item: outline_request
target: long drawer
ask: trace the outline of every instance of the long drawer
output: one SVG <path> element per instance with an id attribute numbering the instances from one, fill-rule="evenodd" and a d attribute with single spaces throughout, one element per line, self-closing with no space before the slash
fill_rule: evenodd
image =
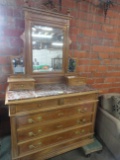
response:
<path id="1" fill-rule="evenodd" d="M 67 142 L 56 145 L 53 146 L 48 149 L 48 148 L 45 149 L 37 152 L 37 153 L 30 154 L 19 159 L 22 160 L 40 160 L 47 159 L 51 157 L 52 157 L 52 155 L 56 156 L 57 155 L 71 150 L 79 147 L 84 146 L 88 144 L 93 142 L 93 138 L 92 137 L 94 136 L 90 135 L 86 135 L 88 136 L 83 136 L 79 138 L 68 141 Z"/>
<path id="2" fill-rule="evenodd" d="M 38 102 L 29 103 L 19 104 L 9 105 L 11 106 L 10 113 L 11 115 L 17 113 L 23 113 L 27 112 L 26 113 L 31 111 L 41 109 L 45 107 L 47 108 L 47 107 L 51 108 L 49 107 L 54 107 L 66 105 L 68 106 L 69 105 L 73 105 L 81 103 L 86 103 L 88 101 L 93 101 L 97 100 L 97 98 L 96 94 L 88 94 L 88 95 L 72 96 L 73 97 L 59 98 L 47 100 L 43 100 Z"/>
<path id="3" fill-rule="evenodd" d="M 92 126 L 90 125 L 88 126 L 79 128 L 71 130 L 71 131 L 64 132 L 57 134 L 49 136 L 42 138 L 36 139 L 38 140 L 34 140 L 27 142 L 19 143 L 18 146 L 19 150 L 19 154 L 21 154 L 29 152 L 36 150 L 40 149 L 38 150 L 40 150 L 44 148 L 44 147 L 63 142 L 67 140 L 71 140 L 70 139 L 79 137 L 84 136 L 91 133 L 91 134 L 93 133 L 92 128 Z"/>
<path id="4" fill-rule="evenodd" d="M 84 124 L 92 123 L 92 114 L 87 114 L 87 115 L 76 117 L 69 119 L 58 121 L 56 123 L 56 121 L 52 123 L 49 123 L 44 125 L 40 124 L 42 125 L 37 124 L 39 125 L 34 125 L 33 127 L 29 127 L 24 129 L 18 129 L 18 141 L 22 141 L 36 137 L 49 134 L 51 133 L 53 134 L 55 132 L 60 131 L 64 129 L 66 129 L 70 127 L 77 126 L 86 125 Z"/>
<path id="5" fill-rule="evenodd" d="M 28 126 L 39 123 L 44 123 L 58 119 L 64 118 L 75 115 L 78 114 L 76 115 L 81 115 L 83 114 L 92 112 L 94 109 L 94 103 L 88 103 L 90 104 L 85 104 L 69 108 L 69 107 L 67 108 L 49 111 L 44 112 L 40 112 L 36 114 L 31 114 L 23 116 L 20 116 L 16 117 L 17 122 L 17 126 L 18 128 Z"/>

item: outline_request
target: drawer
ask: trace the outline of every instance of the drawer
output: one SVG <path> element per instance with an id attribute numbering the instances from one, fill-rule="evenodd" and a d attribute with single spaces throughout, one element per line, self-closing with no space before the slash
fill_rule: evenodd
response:
<path id="1" fill-rule="evenodd" d="M 53 107 L 58 105 L 58 99 L 54 99 L 52 100 L 47 100 L 38 102 L 30 103 L 23 104 L 11 105 L 12 106 L 16 107 L 16 112 L 21 112 L 28 111 L 26 112 L 31 111 L 37 109 L 42 109 L 40 108 L 48 107 L 52 106 Z"/>
<path id="2" fill-rule="evenodd" d="M 17 121 L 17 125 L 18 129 L 20 127 L 28 126 L 32 124 L 43 123 L 49 122 L 57 119 L 68 118 L 77 114 L 79 114 L 79 115 L 92 112 L 94 109 L 94 105 L 92 102 L 91 104 L 87 104 L 76 106 L 78 107 L 73 107 L 62 109 L 54 110 L 52 111 L 40 112 L 36 114 L 31 114 L 23 116 L 16 117 Z"/>
<path id="3" fill-rule="evenodd" d="M 27 155 L 24 157 L 20 158 L 20 160 L 38 160 L 38 157 L 41 157 L 42 160 L 45 159 L 47 159 L 51 157 L 55 156 L 59 154 L 64 153 L 67 151 L 69 151 L 73 149 L 80 148 L 78 147 L 84 146 L 93 142 L 93 136 L 91 133 L 91 135 L 79 137 L 76 139 L 71 140 L 64 143 L 59 144 L 54 146 L 50 146 L 49 150 L 48 148 L 43 149 L 43 150 L 36 152 L 32 154 Z"/>
<path id="4" fill-rule="evenodd" d="M 34 79 L 30 77 L 26 77 L 20 76 L 21 77 L 17 76 L 19 77 L 12 77 L 8 78 L 9 88 L 9 90 L 20 90 L 29 89 L 27 90 L 31 89 L 34 89 L 35 79 Z"/>
<path id="5" fill-rule="evenodd" d="M 86 95 L 82 95 L 73 97 L 65 98 L 64 100 L 64 104 L 68 104 L 66 105 L 71 104 L 75 104 L 79 103 L 77 104 L 82 103 L 86 103 L 88 101 L 93 101 L 97 100 L 96 94 L 90 94 Z"/>
<path id="6" fill-rule="evenodd" d="M 60 144 L 58 143 L 66 141 L 68 140 L 72 140 L 70 139 L 75 138 L 87 135 L 88 134 L 92 133 L 92 126 L 88 126 L 80 128 L 79 128 L 69 131 L 61 133 L 55 135 L 47 136 L 49 137 L 40 138 L 36 140 L 27 142 L 19 143 L 19 154 L 24 154 L 22 153 L 30 152 L 34 150 L 38 150 L 38 149 L 40 150 L 47 146 L 55 144 Z"/>
<path id="7" fill-rule="evenodd" d="M 59 121 L 61 122 L 55 122 L 51 124 L 39 125 L 32 127 L 27 128 L 29 129 L 24 129 L 18 130 L 18 141 L 22 141 L 36 137 L 47 134 L 52 134 L 50 133 L 56 132 L 61 130 L 66 129 L 70 127 L 73 127 L 79 125 L 79 126 L 87 124 L 91 122 L 92 124 L 92 115 L 86 115 L 84 116 L 76 117 L 71 119 L 65 120 Z"/>
<path id="8" fill-rule="evenodd" d="M 9 90 L 24 90 L 28 89 L 29 90 L 34 89 L 34 82 L 17 82 L 15 83 L 10 83 L 9 86 Z"/>
<path id="9" fill-rule="evenodd" d="M 86 78 L 85 77 L 75 76 L 65 76 L 65 80 L 67 84 L 68 85 L 72 86 L 76 86 L 85 85 L 86 83 Z"/>
<path id="10" fill-rule="evenodd" d="M 95 101 L 97 99 L 96 94 L 90 94 L 86 95 L 76 96 L 71 97 L 61 98 L 49 100 L 41 101 L 32 103 L 20 104 L 14 105 L 10 105 L 12 109 L 13 108 L 15 107 L 16 109 L 16 113 L 23 112 L 31 112 L 29 111 L 40 109 L 38 110 L 42 109 L 49 107 L 49 108 L 52 107 L 62 106 L 67 105 L 67 106 L 69 105 L 73 105 L 81 103 L 86 103 L 88 101 Z M 13 113 L 15 113 L 11 111 L 11 115 Z"/>

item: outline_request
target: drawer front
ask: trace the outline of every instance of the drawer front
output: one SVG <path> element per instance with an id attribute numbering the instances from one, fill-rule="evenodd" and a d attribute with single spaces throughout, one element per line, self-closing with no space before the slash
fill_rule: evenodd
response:
<path id="1" fill-rule="evenodd" d="M 9 86 L 10 90 L 17 90 L 30 89 L 34 89 L 34 82 L 22 82 L 18 83 L 19 82 L 15 83 L 10 83 Z"/>
<path id="2" fill-rule="evenodd" d="M 94 104 L 92 103 L 90 104 L 86 104 L 75 107 L 73 107 L 62 109 L 50 111 L 42 112 L 36 113 L 38 114 L 34 114 L 23 116 L 21 116 L 16 118 L 17 120 L 17 125 L 18 129 L 20 127 L 28 126 L 32 124 L 42 123 L 49 122 L 54 120 L 63 118 L 63 119 L 68 117 L 69 118 L 71 116 L 84 114 L 92 112 L 94 109 Z"/>
<path id="3" fill-rule="evenodd" d="M 67 140 L 72 140 L 70 139 L 75 138 L 87 135 L 88 134 L 92 133 L 92 126 L 87 126 L 85 127 L 84 127 L 76 129 L 62 133 L 61 133 L 54 135 L 42 138 L 32 141 L 20 144 L 19 145 L 19 152 L 20 154 L 28 152 L 39 149 L 41 150 L 44 146 L 45 147 L 49 145 L 58 144 L 61 142 L 63 142 Z"/>
<path id="4" fill-rule="evenodd" d="M 67 98 L 64 100 L 64 104 L 68 104 L 66 105 L 70 104 L 74 104 L 79 103 L 77 104 L 82 103 L 86 103 L 88 101 L 95 101 L 97 99 L 96 94 L 87 94 L 89 95 L 84 95 L 78 96 Z"/>
<path id="5" fill-rule="evenodd" d="M 90 94 L 86 95 L 76 96 L 66 98 L 62 98 L 49 100 L 41 101 L 32 103 L 20 104 L 15 105 L 11 105 L 11 107 L 15 107 L 16 109 L 17 114 L 19 112 L 27 112 L 37 109 L 44 109 L 46 107 L 47 109 L 47 107 L 51 108 L 49 107 L 54 107 L 68 105 L 73 105 L 81 103 L 87 103 L 85 102 L 90 101 L 94 100 L 93 101 L 97 99 L 96 94 Z"/>
<path id="6" fill-rule="evenodd" d="M 74 86 L 78 86 L 86 84 L 86 78 L 72 78 L 74 79 L 69 79 L 68 82 L 68 84 L 72 86 L 73 85 Z"/>
<path id="7" fill-rule="evenodd" d="M 82 146 L 84 146 L 93 142 L 93 137 L 92 135 L 88 135 L 88 136 L 81 137 L 76 139 L 71 140 L 71 141 L 56 145 L 51 147 L 51 145 L 49 149 L 47 148 L 48 149 L 44 149 L 40 151 L 39 151 L 36 153 L 31 154 L 24 157 L 20 158 L 20 160 L 40 160 L 40 156 L 41 158 L 41 160 L 50 158 L 54 156 L 57 156 L 59 154 L 67 152 L 65 151 L 70 151 L 70 150 L 78 148 Z"/>
<path id="8" fill-rule="evenodd" d="M 58 99 L 52 99 L 54 100 L 49 100 L 43 101 L 32 103 L 20 104 L 14 105 L 12 106 L 16 107 L 16 112 L 22 112 L 27 111 L 27 112 L 32 110 L 39 109 L 52 106 L 57 106 L 58 104 Z"/>
<path id="9" fill-rule="evenodd" d="M 50 124 L 40 125 L 42 126 L 38 125 L 34 127 L 30 127 L 27 129 L 18 130 L 18 141 L 22 141 L 33 138 L 39 136 L 43 135 L 47 134 L 46 135 L 54 132 L 69 128 L 70 127 L 76 126 L 79 125 L 79 126 L 87 124 L 91 122 L 92 122 L 92 115 L 86 115 L 88 116 L 84 115 L 86 116 L 82 116 L 68 120 L 63 120 L 59 122 L 57 122 Z"/>

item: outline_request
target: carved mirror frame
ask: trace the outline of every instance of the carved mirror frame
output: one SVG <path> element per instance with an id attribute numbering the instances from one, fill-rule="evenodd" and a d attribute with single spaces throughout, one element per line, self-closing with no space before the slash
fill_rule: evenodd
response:
<path id="1" fill-rule="evenodd" d="M 70 16 L 58 13 L 54 13 L 54 12 L 42 9 L 37 9 L 26 7 L 24 7 L 25 17 L 25 35 L 24 42 L 25 46 L 24 48 L 25 58 L 25 62 L 26 74 L 31 75 L 35 77 L 35 76 L 39 77 L 37 76 L 56 75 L 63 75 L 68 72 L 68 62 L 69 44 L 69 22 L 71 18 Z M 32 53 L 32 40 L 31 35 L 32 33 L 31 28 L 33 24 L 46 25 L 62 29 L 64 34 L 64 39 L 63 56 L 63 60 L 62 71 L 60 72 L 52 72 L 34 73 L 33 70 Z"/>

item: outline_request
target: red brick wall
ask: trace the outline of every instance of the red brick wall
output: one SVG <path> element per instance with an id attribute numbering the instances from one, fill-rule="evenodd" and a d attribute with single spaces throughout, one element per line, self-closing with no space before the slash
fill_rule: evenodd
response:
<path id="1" fill-rule="evenodd" d="M 63 10 L 66 10 L 68 7 L 71 11 L 71 14 L 73 17 L 70 24 L 70 36 L 72 43 L 70 46 L 70 55 L 78 58 L 78 71 L 81 76 L 86 76 L 88 79 L 88 83 L 94 87 L 100 89 L 105 93 L 112 92 L 120 92 L 120 11 L 120 6 L 111 7 L 111 9 L 108 13 L 106 21 L 104 19 L 103 13 L 101 9 L 95 7 L 89 3 L 87 3 L 84 1 L 76 4 L 74 0 L 63 0 Z M 23 48 L 23 43 L 20 37 L 24 30 L 24 16 L 22 10 L 23 0 L 14 0 L 17 4 L 17 6 L 10 6 L 6 7 L 4 6 L 0 6 L 0 74 L 0 99 L 4 99 L 4 95 L 7 83 L 7 78 L 10 73 L 10 63 L 9 56 L 13 55 L 17 55 L 21 53 Z M 91 0 L 91 2 L 97 2 L 97 0 Z"/>

